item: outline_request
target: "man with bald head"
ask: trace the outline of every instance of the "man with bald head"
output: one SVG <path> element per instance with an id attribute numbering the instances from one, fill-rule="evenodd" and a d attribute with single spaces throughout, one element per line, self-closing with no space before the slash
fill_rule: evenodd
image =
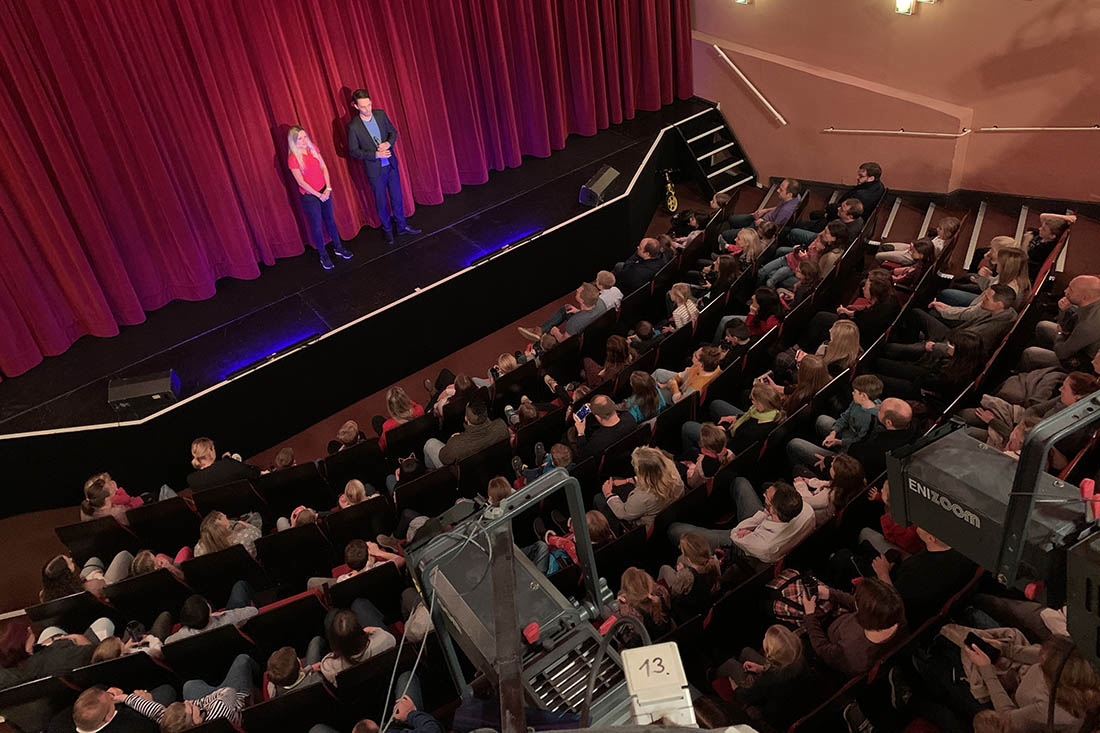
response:
<path id="1" fill-rule="evenodd" d="M 575 451 L 578 460 L 601 455 L 619 440 L 630 434 L 637 426 L 635 419 L 629 412 L 619 412 L 614 402 L 605 395 L 596 395 L 589 403 L 591 410 L 586 419 L 580 419 L 575 413 L 573 417 L 576 434 Z"/>
<path id="2" fill-rule="evenodd" d="M 1060 314 L 1058 322 L 1042 321 L 1036 326 L 1036 340 L 1038 345 L 1025 349 L 1021 358 L 1020 366 L 1022 370 L 1028 371 L 1051 366 L 1073 371 L 1087 366 L 1100 348 L 1100 278 L 1095 275 L 1082 275 L 1072 279 L 1058 303 Z"/>
<path id="3" fill-rule="evenodd" d="M 624 296 L 629 294 L 649 283 L 665 263 L 660 254 L 660 246 L 656 239 L 647 237 L 641 240 L 635 253 L 625 261 L 615 265 L 614 272 L 618 285 Z"/>
<path id="4" fill-rule="evenodd" d="M 849 450 L 849 455 L 859 460 L 869 481 L 883 472 L 886 467 L 885 454 L 912 441 L 915 437 L 912 424 L 913 416 L 912 409 L 908 402 L 897 398 L 888 398 L 883 400 L 878 409 L 878 424 L 870 435 L 862 441 L 852 445 Z"/>

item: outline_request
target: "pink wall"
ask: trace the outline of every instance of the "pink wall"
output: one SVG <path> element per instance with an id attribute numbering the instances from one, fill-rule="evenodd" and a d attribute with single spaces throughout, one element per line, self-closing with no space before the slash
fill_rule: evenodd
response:
<path id="1" fill-rule="evenodd" d="M 967 188 L 1080 200 L 1100 200 L 1100 179 L 1095 170 L 1100 155 L 1100 132 L 975 133 L 957 140 L 821 133 L 826 127 L 916 130 L 950 132 L 985 126 L 1082 126 L 1100 123 L 1100 93 L 1095 56 L 1100 45 L 1100 3 L 1093 0 L 941 0 L 933 5 L 920 4 L 912 17 L 895 14 L 892 0 L 756 0 L 745 7 L 730 0 L 693 0 L 695 92 L 720 103 L 762 176 L 792 174 L 803 178 L 851 181 L 859 161 L 875 158 L 886 168 L 885 183 L 895 188 L 940 191 Z M 789 121 L 781 128 L 712 49 L 716 42 Z"/>

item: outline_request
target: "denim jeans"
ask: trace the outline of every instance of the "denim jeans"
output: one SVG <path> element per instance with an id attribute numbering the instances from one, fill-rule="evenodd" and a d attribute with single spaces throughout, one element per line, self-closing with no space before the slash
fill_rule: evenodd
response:
<path id="1" fill-rule="evenodd" d="M 740 214 L 728 216 L 728 224 L 730 228 L 721 232 L 720 237 L 728 243 L 734 242 L 737 234 L 740 229 L 754 226 L 755 220 L 752 214 Z"/>
<path id="2" fill-rule="evenodd" d="M 233 585 L 227 600 L 225 608 L 228 610 L 254 605 L 255 601 L 255 592 L 246 581 L 240 580 Z"/>
<path id="3" fill-rule="evenodd" d="M 805 229 L 797 228 L 789 230 L 787 239 L 790 244 L 795 245 L 808 245 L 817 237 L 817 233 Z"/>
<path id="4" fill-rule="evenodd" d="M 816 461 L 816 455 L 819 454 L 827 457 L 836 455 L 836 451 L 824 448 L 821 444 L 800 438 L 794 438 L 787 444 L 786 451 L 790 465 L 802 465 L 808 468 L 813 468 Z M 815 425 L 815 430 L 819 438 L 823 438 L 831 432 L 836 420 L 828 415 L 822 415 L 817 418 Z"/>
<path id="5" fill-rule="evenodd" d="M 785 255 L 779 255 L 774 259 L 760 266 L 757 272 L 757 277 L 758 283 L 766 283 L 775 272 L 787 265 Z"/>
<path id="6" fill-rule="evenodd" d="M 702 423 L 692 421 L 686 421 L 681 428 L 682 448 L 684 455 L 694 457 L 699 453 L 699 446 Z M 710 412 L 713 422 L 717 423 L 719 418 L 727 416 L 743 416 L 744 411 L 732 404 L 721 400 L 714 400 L 710 405 Z"/>
<path id="7" fill-rule="evenodd" d="M 549 317 L 540 327 L 543 333 L 549 333 L 551 329 L 557 326 L 561 326 L 567 319 L 569 314 L 566 311 L 564 306 L 562 306 Z"/>
<path id="8" fill-rule="evenodd" d="M 966 306 L 970 305 L 976 301 L 980 294 L 977 294 L 952 288 L 949 288 L 941 291 L 937 296 L 937 300 L 952 306 Z"/>
<path id="9" fill-rule="evenodd" d="M 363 627 L 367 627 L 371 626 L 375 627 L 386 628 L 386 623 L 382 613 L 371 601 L 365 598 L 357 598 L 350 604 L 350 610 L 355 614 L 359 624 Z M 327 612 L 324 623 L 324 629 L 328 629 L 332 619 L 339 609 L 333 608 Z"/>
<path id="10" fill-rule="evenodd" d="M 336 250 L 344 248 L 334 219 L 333 208 L 333 202 L 331 195 L 325 202 L 310 194 L 301 194 L 302 206 L 308 222 L 311 240 L 318 252 L 324 249 L 326 231 L 333 244 Z"/>
<path id="11" fill-rule="evenodd" d="M 381 222 L 382 229 L 387 232 L 391 231 L 391 216 L 399 231 L 404 229 L 407 225 L 403 209 L 400 175 L 396 163 L 391 157 L 391 165 L 381 166 L 381 174 L 374 179 L 368 178 L 375 197 L 376 209 Z"/>
<path id="12" fill-rule="evenodd" d="M 223 687 L 229 687 L 243 694 L 250 694 L 260 679 L 261 671 L 259 664 L 246 654 L 240 654 L 235 658 L 221 683 L 215 686 L 209 684 L 202 680 L 187 680 L 183 686 L 183 699 L 188 700 L 197 700 Z"/>
<path id="13" fill-rule="evenodd" d="M 734 479 L 731 489 L 731 494 L 736 507 L 738 523 L 753 516 L 764 509 L 764 504 L 752 484 L 745 478 L 739 476 Z"/>
<path id="14" fill-rule="evenodd" d="M 445 444 L 437 438 L 431 438 L 426 441 L 423 449 L 424 461 L 424 465 L 430 469 L 437 469 L 442 467 L 442 463 L 439 455 Z"/>

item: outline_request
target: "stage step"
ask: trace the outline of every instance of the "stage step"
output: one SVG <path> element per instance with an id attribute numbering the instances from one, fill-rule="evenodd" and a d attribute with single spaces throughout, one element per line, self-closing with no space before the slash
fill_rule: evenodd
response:
<path id="1" fill-rule="evenodd" d="M 704 192 L 712 195 L 719 192 L 733 192 L 756 179 L 756 173 L 720 110 L 716 107 L 676 124 L 697 165 L 696 178 L 700 183 L 704 183 L 709 190 Z"/>

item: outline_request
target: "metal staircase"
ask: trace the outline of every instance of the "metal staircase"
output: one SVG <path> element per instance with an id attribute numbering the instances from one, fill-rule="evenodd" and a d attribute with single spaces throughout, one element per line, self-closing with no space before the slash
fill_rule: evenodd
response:
<path id="1" fill-rule="evenodd" d="M 705 180 L 710 189 L 704 193 L 711 195 L 722 192 L 733 193 L 739 188 L 756 180 L 756 172 L 735 137 L 724 116 L 716 106 L 679 123 L 675 126 L 689 147 L 698 168 L 700 180 Z"/>

